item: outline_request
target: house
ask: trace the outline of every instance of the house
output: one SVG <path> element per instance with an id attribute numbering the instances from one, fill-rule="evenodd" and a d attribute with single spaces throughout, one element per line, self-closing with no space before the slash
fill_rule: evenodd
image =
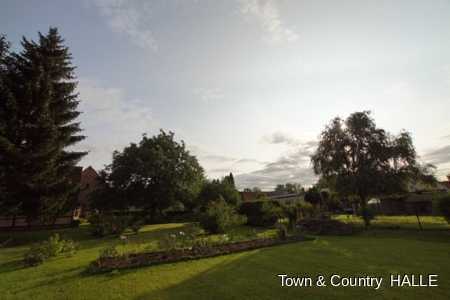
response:
<path id="1" fill-rule="evenodd" d="M 391 195 L 372 199 L 367 203 L 370 205 L 380 213 L 388 215 L 412 215 L 416 214 L 425 215 L 434 215 L 438 213 L 436 200 L 441 196 L 450 192 L 450 175 L 447 181 L 438 182 L 436 185 L 432 186 L 421 183 L 413 182 L 408 186 L 408 192 L 400 195 Z"/>
<path id="2" fill-rule="evenodd" d="M 243 202 L 248 202 L 262 200 L 266 199 L 267 200 L 271 200 L 286 204 L 290 204 L 295 202 L 299 200 L 302 195 L 303 194 L 293 193 L 278 192 L 276 191 L 264 192 L 242 191 L 244 192 L 240 192 L 241 198 Z"/>
<path id="3" fill-rule="evenodd" d="M 97 172 L 90 166 L 84 169 L 79 166 L 75 166 L 69 177 L 71 181 L 74 185 L 79 185 L 78 193 L 75 195 L 76 199 L 76 208 L 63 215 L 59 216 L 51 223 L 46 223 L 39 219 L 29 222 L 27 220 L 25 216 L 0 216 L 0 230 L 27 229 L 62 227 L 70 226 L 80 217 L 85 216 L 89 209 L 89 196 L 99 185 L 101 181 Z"/>
<path id="4" fill-rule="evenodd" d="M 438 182 L 438 186 L 439 188 L 448 192 L 450 192 L 450 173 L 448 176 L 447 174 L 447 179 L 446 181 L 442 181 Z"/>
<path id="5" fill-rule="evenodd" d="M 98 173 L 90 166 L 83 170 L 80 174 L 80 179 L 79 183 L 80 185 L 78 197 L 78 205 L 79 205 L 77 213 L 78 213 L 80 217 L 85 217 L 89 210 L 89 197 L 92 192 L 100 186 L 101 182 L 100 177 Z"/>

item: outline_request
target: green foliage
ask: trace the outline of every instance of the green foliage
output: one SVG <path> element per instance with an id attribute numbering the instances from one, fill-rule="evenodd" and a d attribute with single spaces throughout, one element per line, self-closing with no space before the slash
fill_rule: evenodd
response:
<path id="1" fill-rule="evenodd" d="M 203 239 L 198 239 L 199 235 L 203 233 L 203 231 L 197 224 L 193 224 L 184 230 L 177 231 L 163 236 L 159 241 L 159 248 L 164 250 L 168 250 L 188 248 L 194 247 L 195 245 L 199 246 L 202 242 Z"/>
<path id="2" fill-rule="evenodd" d="M 77 83 L 74 79 L 74 67 L 71 62 L 72 58 L 68 48 L 63 44 L 63 40 L 56 28 L 50 28 L 46 35 L 39 33 L 39 40 L 35 42 L 22 38 L 22 51 L 18 53 L 10 53 L 3 37 L 0 41 L 0 184 L 1 194 L 7 197 L 0 196 L 0 207 L 5 214 L 25 214 L 29 220 L 40 219 L 50 223 L 58 216 L 67 212 L 75 205 L 77 186 L 73 181 L 73 172 L 79 171 L 74 168 L 81 158 L 88 153 L 69 150 L 69 148 L 85 138 L 81 133 L 80 124 L 76 120 L 80 113 L 77 109 L 79 103 L 76 87 Z"/>
<path id="3" fill-rule="evenodd" d="M 299 212 L 299 218 L 297 219 L 307 219 L 316 217 L 318 213 L 317 209 L 310 203 L 308 202 L 300 202 L 297 204 L 297 208 Z"/>
<path id="4" fill-rule="evenodd" d="M 199 200 L 199 204 L 204 208 L 211 202 L 221 198 L 227 203 L 233 205 L 238 205 L 240 202 L 240 195 L 234 185 L 234 178 L 227 176 L 229 177 L 225 177 L 221 180 L 216 179 L 214 180 L 204 182 L 200 193 L 198 198 Z M 233 183 L 229 182 L 233 181 Z"/>
<path id="5" fill-rule="evenodd" d="M 92 200 L 94 208 L 101 210 L 110 209 L 122 209 L 132 206 L 146 210 L 151 218 L 156 219 L 161 212 L 170 207 L 178 201 L 182 202 L 189 210 L 195 206 L 195 200 L 199 192 L 204 179 L 203 171 L 196 158 L 187 151 L 183 141 L 179 142 L 175 141 L 173 132 L 166 133 L 162 129 L 159 134 L 150 138 L 144 135 L 138 144 L 131 144 L 120 152 L 116 150 L 113 154 L 113 162 L 101 173 L 106 187 L 94 195 Z"/>
<path id="6" fill-rule="evenodd" d="M 24 264 L 27 266 L 36 266 L 43 263 L 44 261 L 48 259 L 48 257 L 45 250 L 42 246 L 43 245 L 35 244 L 37 245 L 32 245 L 28 251 L 24 253 Z"/>
<path id="7" fill-rule="evenodd" d="M 99 259 L 112 258 L 119 257 L 120 255 L 120 254 L 115 245 L 111 245 L 102 249 L 99 254 Z"/>
<path id="8" fill-rule="evenodd" d="M 58 256 L 64 254 L 68 256 L 71 256 L 75 254 L 77 247 L 75 243 L 71 240 L 64 240 L 60 238 L 59 234 L 55 234 L 48 239 L 48 240 L 38 244 L 32 245 L 28 251 L 24 255 L 24 261 L 25 265 L 30 266 L 35 266 L 42 263 L 49 258 Z"/>
<path id="9" fill-rule="evenodd" d="M 425 182 L 435 182 L 431 166 L 421 166 L 416 160 L 416 154 L 410 134 L 402 131 L 398 136 L 394 136 L 377 127 L 374 120 L 370 116 L 370 111 L 352 113 L 345 121 L 339 118 L 333 119 L 323 132 L 317 149 L 312 157 L 312 161 L 315 173 L 322 176 L 326 180 L 334 181 L 336 190 L 341 196 L 350 196 L 357 195 L 361 203 L 365 204 L 369 196 L 374 195 L 406 191 L 408 180 L 421 180 Z"/>
<path id="10" fill-rule="evenodd" d="M 113 234 L 118 235 L 122 234 L 125 230 L 129 229 L 133 230 L 134 233 L 138 233 L 139 229 L 144 225 L 144 221 L 140 217 L 124 216 L 117 215 L 110 213 L 94 213 L 89 216 L 89 222 L 91 225 L 91 231 L 94 236 L 102 237 L 104 236 Z"/>
<path id="11" fill-rule="evenodd" d="M 277 202 L 273 201 L 265 201 L 260 201 L 246 202 L 242 203 L 239 209 L 239 212 L 247 216 L 247 224 L 254 226 L 273 226 L 278 220 L 278 219 L 284 215 L 283 210 Z"/>
<path id="12" fill-rule="evenodd" d="M 207 207 L 205 212 L 201 215 L 200 220 L 200 225 L 207 231 L 213 233 L 224 233 L 229 229 L 235 226 L 245 223 L 246 219 L 245 217 L 237 213 L 235 207 L 226 203 L 222 198 L 218 200 L 210 203 Z"/>
<path id="13" fill-rule="evenodd" d="M 274 191 L 288 194 L 295 193 L 300 193 L 304 191 L 304 190 L 301 185 L 302 184 L 296 183 L 288 183 L 284 184 L 277 184 Z"/>
<path id="14" fill-rule="evenodd" d="M 321 196 L 319 191 L 316 186 L 312 186 L 314 187 L 311 187 L 305 192 L 304 199 L 307 202 L 313 205 L 319 205 L 321 200 Z"/>
<path id="15" fill-rule="evenodd" d="M 374 210 L 370 207 L 366 206 L 362 206 L 358 212 L 358 214 L 364 221 L 364 223 L 366 227 L 370 226 L 371 221 L 375 218 L 376 215 Z"/>
<path id="16" fill-rule="evenodd" d="M 422 232 L 415 230 L 417 226 L 415 216 L 379 216 L 371 224 L 372 230 L 343 238 L 338 236 L 322 236 L 313 241 L 268 249 L 255 255 L 255 251 L 250 253 L 230 256 L 221 256 L 214 258 L 133 271 L 121 272 L 120 276 L 110 277 L 106 275 L 88 276 L 82 272 L 98 255 L 99 251 L 111 244 L 112 239 L 92 239 L 86 226 L 58 230 L 61 236 L 75 240 L 80 243 L 80 248 L 72 259 L 58 259 L 47 262 L 31 270 L 20 268 L 17 264 L 17 259 L 22 257 L 24 250 L 23 243 L 13 243 L 4 248 L 0 248 L 0 288 L 3 298 L 22 299 L 70 299 L 74 298 L 86 299 L 117 298 L 119 285 L 121 294 L 131 299 L 151 294 L 152 299 L 162 298 L 189 299 L 209 298 L 213 294 L 215 299 L 239 298 L 251 288 L 253 297 L 280 299 L 280 292 L 275 289 L 265 289 L 260 287 L 273 284 L 273 269 L 275 265 L 285 272 L 295 274 L 300 270 L 310 273 L 317 272 L 318 264 L 322 268 L 321 272 L 332 274 L 337 269 L 347 274 L 351 274 L 370 265 L 375 266 L 382 273 L 389 274 L 392 270 L 393 258 L 397 269 L 409 274 L 420 273 L 448 261 L 448 231 L 450 226 L 441 216 L 424 216 L 422 222 L 426 231 Z M 135 244 L 154 245 L 151 251 L 155 251 L 160 235 L 169 230 L 185 230 L 184 224 L 146 225 L 144 234 L 130 236 L 130 245 Z M 48 238 L 55 230 L 31 231 L 0 232 L 0 241 L 4 241 L 7 237 L 12 237 L 14 241 L 30 241 L 30 233 L 35 241 Z M 395 298 L 402 299 L 406 292 L 411 300 L 423 298 L 423 294 L 414 289 L 392 289 L 388 288 L 383 291 L 385 298 Z M 366 288 L 342 290 L 342 298 L 349 297 L 360 299 L 362 295 L 370 298 L 372 292 Z M 310 289 L 311 298 L 337 298 L 335 289 Z M 431 290 L 430 297 L 449 299 L 450 293 L 445 285 Z M 292 294 L 286 295 L 285 299 L 298 299 L 304 296 L 304 289 L 294 289 Z M 271 236 L 275 233 L 273 229 L 258 228 L 259 236 Z M 192 279 L 202 278 L 203 289 L 192 289 Z M 440 278 L 450 278 L 450 270 L 444 267 L 440 269 Z M 354 227 L 363 226 L 361 218 L 354 216 L 349 217 L 357 222 Z M 400 230 L 384 230 L 385 226 L 400 226 Z M 235 280 L 237 268 L 240 275 L 245 281 Z M 239 226 L 238 229 L 250 232 L 249 226 Z M 340 219 L 345 222 L 349 216 L 341 215 Z M 225 280 L 226 285 L 217 285 L 221 280 Z M 422 255 L 428 253 L 432 248 L 432 255 Z M 398 249 L 409 249 L 399 253 Z M 205 237 L 204 241 L 208 246 L 208 241 Z M 213 272 L 203 272 L 207 269 Z M 128 245 L 120 248 L 127 249 Z"/>
<path id="17" fill-rule="evenodd" d="M 446 220 L 450 225 L 450 195 L 446 195 L 448 196 L 440 197 L 438 205 L 440 213 Z"/>
<path id="18" fill-rule="evenodd" d="M 288 231 L 286 225 L 282 223 L 277 223 L 276 226 L 277 231 L 277 235 L 278 239 L 282 240 L 286 240 L 288 236 Z"/>

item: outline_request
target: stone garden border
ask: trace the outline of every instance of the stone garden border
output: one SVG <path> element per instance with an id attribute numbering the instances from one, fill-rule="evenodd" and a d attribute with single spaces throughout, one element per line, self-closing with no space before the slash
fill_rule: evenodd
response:
<path id="1" fill-rule="evenodd" d="M 152 252 L 132 253 L 114 257 L 99 258 L 90 264 L 88 272 L 92 274 L 99 273 L 108 272 L 116 270 L 170 263 L 212 257 L 262 248 L 310 240 L 314 239 L 302 236 L 292 236 L 283 240 L 272 238 L 257 239 L 230 243 L 181 249 L 176 249 L 164 251 Z"/>

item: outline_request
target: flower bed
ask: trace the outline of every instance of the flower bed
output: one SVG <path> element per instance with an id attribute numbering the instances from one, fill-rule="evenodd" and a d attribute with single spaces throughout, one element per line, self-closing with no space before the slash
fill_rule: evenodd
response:
<path id="1" fill-rule="evenodd" d="M 223 244 L 208 246 L 204 246 L 155 252 L 133 253 L 112 257 L 102 257 L 92 262 L 89 268 L 89 273 L 97 273 L 106 272 L 118 269 L 132 268 L 168 263 L 211 257 L 233 253 L 267 247 L 308 240 L 310 239 L 301 236 L 289 237 L 285 240 L 277 239 L 259 239 Z"/>

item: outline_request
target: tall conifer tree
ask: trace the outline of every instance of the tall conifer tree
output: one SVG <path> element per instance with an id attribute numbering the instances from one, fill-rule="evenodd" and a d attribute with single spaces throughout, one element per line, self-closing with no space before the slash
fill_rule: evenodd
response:
<path id="1" fill-rule="evenodd" d="M 79 103 L 78 95 L 74 92 L 77 84 L 74 80 L 74 68 L 71 63 L 71 54 L 55 28 L 51 28 L 46 36 L 39 33 L 39 42 L 34 42 L 23 38 L 22 44 L 23 50 L 18 54 L 11 54 L 7 64 L 5 63 L 6 73 L 2 76 L 9 92 L 10 98 L 2 96 L 0 107 L 0 115 L 5 116 L 7 125 L 0 133 L 0 164 L 4 174 L 4 185 L 10 199 L 6 206 L 16 207 L 30 219 L 41 217 L 51 220 L 68 210 L 74 201 L 74 193 L 78 187 L 73 179 L 74 167 L 87 152 L 68 151 L 69 147 L 84 139 L 78 122 L 74 122 L 81 112 L 76 110 Z"/>

